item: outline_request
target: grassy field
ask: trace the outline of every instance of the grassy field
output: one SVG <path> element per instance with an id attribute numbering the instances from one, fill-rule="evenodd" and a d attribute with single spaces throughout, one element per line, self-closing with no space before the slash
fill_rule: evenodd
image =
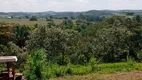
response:
<path id="1" fill-rule="evenodd" d="M 63 67 L 59 67 L 57 68 L 63 70 L 59 73 L 62 73 L 62 77 L 54 78 L 49 79 L 52 80 L 142 80 L 142 63 L 128 62 L 124 63 L 122 62 L 120 63 L 115 63 L 101 64 L 97 64 L 99 65 L 95 66 L 95 70 L 93 71 L 91 70 L 91 66 L 72 66 L 70 72 L 70 74 L 68 75 L 63 75 L 66 73 L 63 73 L 67 70 L 66 68 L 62 66 Z"/>
<path id="2" fill-rule="evenodd" d="M 0 19 L 0 22 L 13 23 L 23 25 L 32 25 L 36 24 L 45 25 L 51 21 L 46 21 L 46 19 L 38 19 L 38 21 L 29 21 L 29 19 Z M 54 19 L 54 22 L 57 24 L 59 24 L 64 20 L 60 19 Z"/>

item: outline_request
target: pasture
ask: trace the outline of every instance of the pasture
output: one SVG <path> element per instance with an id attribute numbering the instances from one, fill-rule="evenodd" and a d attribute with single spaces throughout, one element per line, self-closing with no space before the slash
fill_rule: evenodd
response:
<path id="1" fill-rule="evenodd" d="M 46 21 L 46 19 L 38 19 L 38 21 L 29 21 L 29 19 L 0 19 L 0 22 L 12 23 L 16 24 L 25 25 L 33 25 L 37 24 L 41 25 L 45 25 L 50 22 L 52 21 Z M 63 19 L 54 19 L 53 22 L 54 20 L 55 24 L 59 24 L 62 23 Z"/>

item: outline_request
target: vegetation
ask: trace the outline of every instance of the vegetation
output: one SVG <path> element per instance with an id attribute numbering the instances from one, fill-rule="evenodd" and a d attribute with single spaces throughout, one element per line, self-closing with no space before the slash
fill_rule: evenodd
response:
<path id="1" fill-rule="evenodd" d="M 50 19 L 46 18 L 46 21 L 52 21 L 54 20 Z"/>
<path id="2" fill-rule="evenodd" d="M 39 19 L 38 17 L 38 21 L 29 21 L 29 19 L 24 19 L 26 18 L 22 19 L 1 19 L 0 17 L 0 22 L 6 22 L 11 24 L 15 24 L 24 25 L 32 26 L 36 24 L 41 25 L 45 25 L 51 22 L 54 22 L 56 24 L 60 24 L 64 21 L 61 19 L 53 19 L 53 21 L 46 21 L 46 19 L 42 18 L 44 19 Z"/>
<path id="3" fill-rule="evenodd" d="M 115 16 L 103 19 L 100 22 L 94 23 L 84 19 L 79 19 L 74 22 L 67 18 L 60 24 L 55 24 L 54 21 L 50 23 L 43 25 L 21 25 L 4 23 L 0 23 L 0 55 L 14 55 L 18 56 L 19 61 L 17 67 L 22 72 L 24 71 L 26 77 L 30 80 L 37 80 L 41 79 L 43 80 L 51 78 L 63 76 L 68 74 L 73 76 L 74 74 L 81 75 L 91 73 L 109 73 L 125 71 L 141 70 L 142 64 L 138 63 L 142 61 L 142 27 L 141 29 L 142 23 L 140 15 L 131 17 L 129 16 Z"/>
<path id="4" fill-rule="evenodd" d="M 90 22 L 98 22 L 103 21 L 104 17 L 100 16 L 101 17 L 92 15 L 86 15 L 80 14 L 79 16 L 78 14 L 78 19 L 82 20 L 86 20 Z"/>
<path id="5" fill-rule="evenodd" d="M 48 79 L 46 77 L 45 66 L 46 68 L 46 63 L 45 58 L 46 60 L 45 50 L 41 49 L 37 50 L 35 50 L 31 51 L 30 55 L 28 57 L 27 61 L 25 65 L 25 74 L 27 78 L 27 79 L 31 80 L 35 79 L 33 80 L 43 80 Z"/>
<path id="6" fill-rule="evenodd" d="M 36 16 L 32 16 L 29 21 L 37 21 L 37 20 Z"/>

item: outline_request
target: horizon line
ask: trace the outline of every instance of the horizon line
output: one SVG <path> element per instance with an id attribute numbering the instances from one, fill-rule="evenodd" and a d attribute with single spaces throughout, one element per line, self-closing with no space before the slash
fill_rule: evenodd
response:
<path id="1" fill-rule="evenodd" d="M 15 13 L 19 12 L 24 13 L 34 13 L 47 12 L 81 12 L 94 11 L 92 10 L 96 11 L 94 10 L 99 11 L 138 11 L 142 10 L 142 9 L 115 9 L 117 10 L 113 9 L 91 9 L 91 10 L 77 11 L 53 11 L 55 10 L 51 11 L 53 10 L 45 11 L 31 11 L 33 12 L 27 11 L 0 11 L 2 13 Z"/>

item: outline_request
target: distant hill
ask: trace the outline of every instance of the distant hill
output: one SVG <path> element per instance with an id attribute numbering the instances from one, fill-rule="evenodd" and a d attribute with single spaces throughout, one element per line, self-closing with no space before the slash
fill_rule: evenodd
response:
<path id="1" fill-rule="evenodd" d="M 128 12 L 134 12 L 136 16 L 137 15 L 142 15 L 142 10 L 89 10 L 91 11 L 77 12 L 56 12 L 52 11 L 40 12 L 10 12 L 6 13 L 4 12 L 0 12 L 0 18 L 14 17 L 17 18 L 25 18 L 25 16 L 30 16 L 28 17 L 35 16 L 41 18 L 43 18 L 50 17 L 50 16 L 58 18 L 69 17 L 76 17 L 81 14 L 86 15 L 101 16 L 111 16 L 119 14 L 123 14 L 122 15 L 127 13 Z"/>

